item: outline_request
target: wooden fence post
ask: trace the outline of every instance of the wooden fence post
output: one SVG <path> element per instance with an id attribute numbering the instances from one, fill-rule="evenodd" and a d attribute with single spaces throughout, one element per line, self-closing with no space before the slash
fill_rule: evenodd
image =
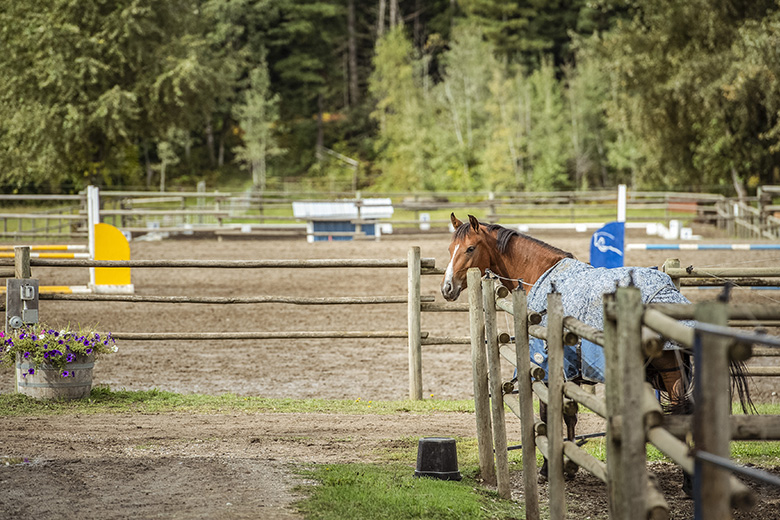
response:
<path id="1" fill-rule="evenodd" d="M 31 246 L 14 246 L 14 278 L 21 279 L 31 278 L 31 266 L 30 262 L 31 254 Z"/>
<path id="2" fill-rule="evenodd" d="M 523 476 L 525 499 L 525 508 L 526 520 L 539 520 L 540 515 L 539 508 L 536 456 L 533 403 L 533 394 L 530 377 L 527 368 L 530 358 L 530 348 L 528 331 L 527 296 L 521 285 L 513 291 L 513 308 L 516 354 L 517 380 L 521 425 L 521 434 L 523 465 Z"/>
<path id="3" fill-rule="evenodd" d="M 729 339 L 725 337 L 701 333 L 697 333 L 694 348 L 694 364 L 697 370 L 694 394 L 695 407 L 694 413 L 693 437 L 695 449 L 703 451 L 726 458 L 730 457 L 730 412 L 731 404 L 728 361 Z M 728 471 L 696 459 L 694 467 L 694 517 L 698 519 L 718 520 L 731 518 L 730 501 L 730 475 Z M 728 312 L 727 304 L 719 302 L 705 302 L 697 305 L 695 315 L 697 321 L 723 325 L 727 324 Z"/>
<path id="4" fill-rule="evenodd" d="M 422 370 L 421 347 L 421 319 L 420 306 L 421 294 L 420 281 L 421 273 L 420 246 L 410 247 L 408 254 L 408 331 L 409 363 L 409 399 L 414 400 L 422 400 Z"/>
<path id="5" fill-rule="evenodd" d="M 620 363 L 620 350 L 617 338 L 617 331 L 615 318 L 616 306 L 616 297 L 613 293 L 603 295 L 605 370 L 605 395 L 607 414 L 608 418 L 606 436 L 608 483 L 609 510 L 610 518 L 621 519 L 626 517 L 624 507 L 623 489 L 619 484 L 622 480 L 621 412 L 622 400 L 622 373 Z"/>
<path id="6" fill-rule="evenodd" d="M 478 268 L 468 269 L 467 276 L 469 303 L 471 346 L 473 375 L 473 380 L 480 474 L 483 480 L 490 485 L 496 485 L 496 475 L 493 457 L 493 449 L 490 405 L 488 383 L 488 373 L 485 343 L 485 318 L 483 308 L 481 273 Z"/>
<path id="7" fill-rule="evenodd" d="M 648 477 L 646 467 L 646 441 L 642 402 L 645 385 L 644 361 L 641 346 L 641 330 L 644 307 L 642 303 L 640 290 L 635 287 L 622 287 L 617 289 L 617 337 L 622 375 L 621 446 L 621 479 L 618 485 L 622 486 L 625 518 L 646 518 L 645 494 L 648 487 Z"/>
<path id="8" fill-rule="evenodd" d="M 661 270 L 666 273 L 668 268 L 680 268 L 681 264 L 679 259 L 667 259 L 662 266 Z M 673 278 L 672 281 L 679 291 L 681 287 L 681 280 L 678 276 L 678 278 Z"/>
<path id="9" fill-rule="evenodd" d="M 548 407 L 547 420 L 549 500 L 550 520 L 564 520 L 566 511 L 565 494 L 565 485 L 563 471 L 563 382 L 564 372 L 563 331 L 563 309 L 561 295 L 557 293 L 550 293 L 547 297 L 547 313 L 548 317 L 547 328 L 548 363 Z"/>
<path id="10" fill-rule="evenodd" d="M 502 384 L 501 377 L 495 297 L 495 281 L 491 278 L 484 278 L 482 282 L 483 302 L 485 314 L 485 336 L 486 340 L 489 374 L 489 385 L 491 396 L 491 405 L 493 428 L 493 441 L 495 452 L 497 489 L 500 498 L 511 499 L 511 493 L 509 475 L 506 427 Z"/>

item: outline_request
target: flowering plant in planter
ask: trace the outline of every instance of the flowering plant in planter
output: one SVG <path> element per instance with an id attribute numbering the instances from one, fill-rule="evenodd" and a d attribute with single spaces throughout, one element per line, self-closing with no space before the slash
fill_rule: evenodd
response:
<path id="1" fill-rule="evenodd" d="M 36 369 L 42 365 L 48 365 L 57 369 L 62 377 L 68 377 L 73 375 L 73 371 L 69 369 L 69 365 L 84 356 L 92 356 L 96 357 L 118 351 L 114 338 L 108 333 L 104 335 L 90 329 L 73 331 L 68 328 L 59 330 L 40 324 L 36 324 L 17 329 L 7 334 L 0 331 L 0 364 L 7 365 L 13 367 L 18 360 L 22 360 L 30 367 L 21 375 L 25 376 L 35 374 Z"/>

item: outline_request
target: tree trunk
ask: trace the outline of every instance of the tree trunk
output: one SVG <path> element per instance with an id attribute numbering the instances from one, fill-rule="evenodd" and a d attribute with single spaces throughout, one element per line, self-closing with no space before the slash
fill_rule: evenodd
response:
<path id="1" fill-rule="evenodd" d="M 744 184 L 738 175 L 736 170 L 732 165 L 731 170 L 731 174 L 732 182 L 734 186 L 735 190 L 740 202 L 744 202 L 747 197 L 747 192 L 745 188 Z"/>
<path id="2" fill-rule="evenodd" d="M 317 125 L 316 148 L 319 159 L 320 156 L 320 151 L 324 146 L 324 133 L 323 114 L 324 98 L 321 92 L 318 95 L 318 102 Z"/>
<path id="3" fill-rule="evenodd" d="M 423 39 L 422 29 L 422 25 L 420 21 L 420 15 L 423 9 L 422 4 L 422 0 L 415 0 L 415 9 L 413 27 L 413 39 L 415 46 L 419 49 L 423 49 L 425 42 L 421 40 Z"/>
<path id="4" fill-rule="evenodd" d="M 212 124 L 209 118 L 205 131 L 207 142 L 207 147 L 211 166 L 214 167 L 216 164 L 216 160 L 214 150 L 214 137 Z"/>
<path id="5" fill-rule="evenodd" d="M 358 77 L 357 48 L 355 24 L 356 24 L 355 7 L 355 0 L 349 0 L 348 5 L 348 52 L 349 84 L 350 102 L 352 106 L 358 105 L 360 100 Z"/>
<path id="6" fill-rule="evenodd" d="M 392 30 L 399 22 L 398 0 L 390 0 L 390 7 L 389 26 Z"/>
<path id="7" fill-rule="evenodd" d="M 378 12 L 377 25 L 377 40 L 383 36 L 385 28 L 386 0 L 379 0 Z"/>
<path id="8" fill-rule="evenodd" d="M 151 187 L 153 172 L 149 155 L 149 148 L 148 143 L 144 142 L 143 146 L 145 167 L 146 175 L 146 187 L 149 188 Z"/>

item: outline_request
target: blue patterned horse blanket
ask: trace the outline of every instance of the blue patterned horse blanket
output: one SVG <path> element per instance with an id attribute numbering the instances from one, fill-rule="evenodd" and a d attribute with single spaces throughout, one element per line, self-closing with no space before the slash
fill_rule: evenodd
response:
<path id="1" fill-rule="evenodd" d="M 614 292 L 617 286 L 626 286 L 632 284 L 640 289 L 643 303 L 691 303 L 677 289 L 668 275 L 656 269 L 640 267 L 598 268 L 572 258 L 565 258 L 543 274 L 528 293 L 528 308 L 543 313 L 542 325 L 546 325 L 547 294 L 554 290 L 561 294 L 564 313 L 603 331 L 603 294 Z M 578 346 L 564 348 L 564 371 L 567 379 L 579 377 L 592 382 L 604 382 L 605 365 L 603 348 L 583 339 Z M 546 342 L 537 338 L 531 338 L 530 347 L 532 361 L 547 371 L 547 357 Z M 665 349 L 677 348 L 674 344 L 667 342 Z"/>

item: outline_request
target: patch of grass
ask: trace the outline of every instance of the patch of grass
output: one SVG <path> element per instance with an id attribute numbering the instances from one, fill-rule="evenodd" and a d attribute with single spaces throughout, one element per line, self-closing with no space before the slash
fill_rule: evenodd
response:
<path id="1" fill-rule="evenodd" d="M 89 399 L 69 401 L 46 401 L 33 399 L 16 393 L 0 394 L 0 416 L 13 416 L 78 413 L 116 413 L 132 411 L 147 413 L 180 412 L 197 413 L 251 413 L 255 412 L 376 414 L 453 412 L 474 413 L 474 402 L 469 400 L 448 401 L 431 399 L 419 401 L 365 401 L 359 398 L 352 400 L 302 399 L 274 399 L 224 394 L 216 396 L 197 394 L 181 394 L 153 389 L 146 391 L 113 391 L 106 387 L 94 387 Z"/>
<path id="2" fill-rule="evenodd" d="M 303 474 L 319 484 L 300 489 L 310 496 L 296 505 L 308 518 L 321 520 L 394 519 L 424 518 L 433 520 L 440 519 L 518 519 L 524 517 L 522 506 L 513 502 L 499 499 L 496 493 L 481 488 L 471 477 L 466 476 L 459 482 L 414 477 L 412 468 L 400 464 L 378 465 L 350 464 L 316 466 Z M 475 473 L 475 468 L 467 474 Z"/>

